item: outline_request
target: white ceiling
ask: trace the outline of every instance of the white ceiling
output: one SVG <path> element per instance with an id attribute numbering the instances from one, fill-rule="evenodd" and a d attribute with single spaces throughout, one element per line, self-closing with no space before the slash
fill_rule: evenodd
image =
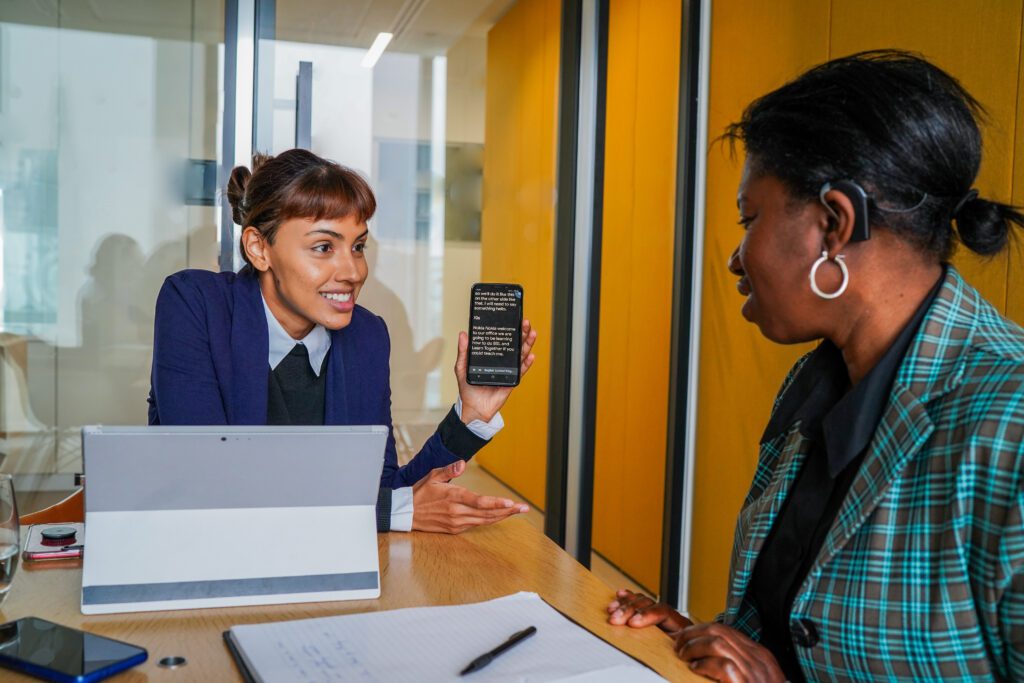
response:
<path id="1" fill-rule="evenodd" d="M 465 35 L 484 35 L 514 4 L 515 0 L 277 0 L 276 37 L 281 40 L 367 48 L 380 31 L 397 33 L 389 50 L 432 56 L 444 54 L 450 46 Z M 53 0 L 0 0 L 0 21 L 164 38 L 216 42 L 223 41 L 223 0 L 78 0 L 72 2 Z"/>
<path id="2" fill-rule="evenodd" d="M 441 55 L 459 39 L 468 34 L 483 35 L 514 4 L 515 0 L 277 0 L 277 39 L 290 41 L 367 48 L 380 32 L 393 32 L 395 37 L 389 49 L 401 52 L 428 55 Z"/>

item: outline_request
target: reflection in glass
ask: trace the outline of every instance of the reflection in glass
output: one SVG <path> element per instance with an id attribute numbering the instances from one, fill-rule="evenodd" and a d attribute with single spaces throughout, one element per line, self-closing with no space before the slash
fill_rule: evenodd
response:
<path id="1" fill-rule="evenodd" d="M 0 9 L 0 374 L 0 468 L 15 475 L 26 512 L 59 499 L 81 469 L 78 427 L 88 423 L 139 424 L 145 423 L 154 297 L 165 275 L 185 267 L 216 267 L 216 215 L 208 170 L 217 160 L 218 75 L 222 64 L 224 0 L 195 0 L 191 2 L 94 0 L 88 3 L 5 3 Z"/>
<path id="2" fill-rule="evenodd" d="M 216 268 L 218 215 L 216 191 L 223 72 L 224 0 L 91 0 L 87 3 L 7 3 L 0 7 L 0 457 L 0 470 L 17 475 L 25 512 L 59 500 L 82 468 L 78 430 L 83 423 L 144 424 L 151 355 L 153 303 L 164 276 L 186 267 Z M 378 241 L 370 253 L 372 273 L 359 302 L 384 317 L 392 334 L 392 379 L 397 439 L 418 446 L 458 395 L 453 374 L 457 333 L 467 325 L 470 286 L 481 278 L 480 241 L 488 31 L 515 2 L 429 2 L 410 14 L 404 2 L 363 3 L 277 0 L 272 39 L 259 41 L 255 149 L 276 152 L 295 145 L 296 79 L 299 61 L 312 62 L 311 150 L 365 173 L 377 193 L 380 210 L 370 229 Z M 377 33 L 391 29 L 396 35 L 372 69 L 360 64 Z"/>

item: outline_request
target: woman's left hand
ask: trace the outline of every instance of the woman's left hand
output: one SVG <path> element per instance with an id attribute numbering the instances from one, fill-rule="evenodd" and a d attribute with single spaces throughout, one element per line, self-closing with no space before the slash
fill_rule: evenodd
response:
<path id="1" fill-rule="evenodd" d="M 700 675 L 716 681 L 735 683 L 755 682 L 784 683 L 785 676 L 771 652 L 735 629 L 718 623 L 705 623 L 684 628 L 675 635 L 675 651 L 680 658 L 690 663 L 691 670 Z"/>
<path id="2" fill-rule="evenodd" d="M 458 383 L 460 397 L 462 401 L 462 422 L 466 424 L 478 419 L 488 423 L 505 403 L 514 387 L 482 386 L 471 385 L 467 381 L 468 335 L 464 332 L 459 332 L 458 351 L 455 367 L 455 373 Z M 528 320 L 522 322 L 521 343 L 521 358 L 520 377 L 524 376 L 533 364 L 535 358 L 531 351 L 537 337 Z"/>

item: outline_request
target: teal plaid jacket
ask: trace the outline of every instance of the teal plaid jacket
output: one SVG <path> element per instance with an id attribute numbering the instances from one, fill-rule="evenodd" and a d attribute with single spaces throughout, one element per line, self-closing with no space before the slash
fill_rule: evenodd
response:
<path id="1" fill-rule="evenodd" d="M 1024 679 L 1024 406 L 1024 330 L 1001 316 L 952 267 L 900 366 L 887 405 L 862 464 L 813 565 L 794 598 L 790 623 L 810 621 L 818 639 L 813 646 L 795 646 L 807 680 L 979 680 Z M 762 444 L 754 481 L 738 517 L 726 609 L 719 619 L 757 639 L 760 631 L 757 614 L 744 598 L 758 554 L 809 449 L 797 422 L 781 435 Z M 801 368 L 803 358 L 793 369 L 779 394 L 780 398 Z"/>

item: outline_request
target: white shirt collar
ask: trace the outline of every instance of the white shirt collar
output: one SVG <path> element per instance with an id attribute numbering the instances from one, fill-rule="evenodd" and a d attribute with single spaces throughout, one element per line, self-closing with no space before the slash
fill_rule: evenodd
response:
<path id="1" fill-rule="evenodd" d="M 293 339 L 283 327 L 270 310 L 261 291 L 261 297 L 266 317 L 269 336 L 269 348 L 268 361 L 271 369 L 275 369 L 280 362 L 288 355 L 297 343 L 302 344 L 307 348 L 310 364 L 315 374 L 319 376 L 323 361 L 331 345 L 331 336 L 322 325 L 317 324 L 306 336 L 299 340 Z"/>

